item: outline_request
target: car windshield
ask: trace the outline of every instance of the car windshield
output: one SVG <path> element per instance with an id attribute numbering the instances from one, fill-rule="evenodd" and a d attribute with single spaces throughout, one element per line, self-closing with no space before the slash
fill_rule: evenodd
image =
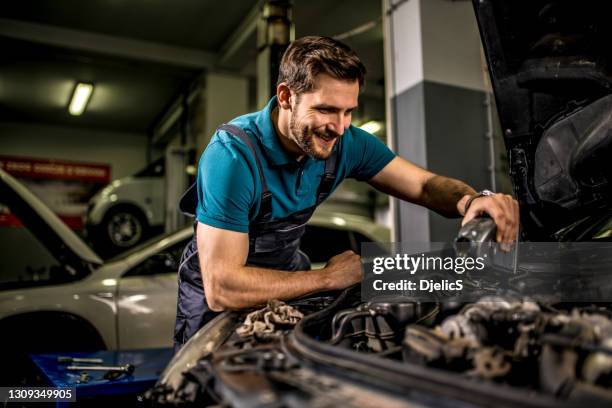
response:
<path id="1" fill-rule="evenodd" d="M 136 173 L 134 177 L 138 178 L 151 177 L 163 177 L 165 174 L 165 161 L 164 157 L 162 157 L 152 162 L 143 169 Z"/>

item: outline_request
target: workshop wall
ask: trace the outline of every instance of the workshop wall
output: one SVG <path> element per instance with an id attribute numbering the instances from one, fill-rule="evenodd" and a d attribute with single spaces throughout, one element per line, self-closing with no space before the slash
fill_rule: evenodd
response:
<path id="1" fill-rule="evenodd" d="M 208 73 L 206 77 L 206 87 L 204 93 L 205 102 L 204 107 L 205 111 L 204 116 L 204 132 L 197 136 L 197 147 L 198 157 L 208 144 L 217 127 L 226 122 L 238 116 L 248 113 L 249 103 L 249 86 L 247 78 L 235 75 L 212 73 Z"/>
<path id="2" fill-rule="evenodd" d="M 0 123 L 0 152 L 5 155 L 80 161 L 109 164 L 111 168 L 111 178 L 114 179 L 130 175 L 146 166 L 147 134 L 110 131 L 93 129 L 18 123 Z"/>

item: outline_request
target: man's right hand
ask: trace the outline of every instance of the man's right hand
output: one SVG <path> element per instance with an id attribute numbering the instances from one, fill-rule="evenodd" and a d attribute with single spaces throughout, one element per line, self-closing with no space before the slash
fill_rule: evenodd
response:
<path id="1" fill-rule="evenodd" d="M 327 279 L 329 279 L 329 289 L 343 289 L 361 281 L 363 276 L 361 266 L 360 256 L 351 250 L 349 250 L 331 258 L 328 262 L 324 269 Z"/>

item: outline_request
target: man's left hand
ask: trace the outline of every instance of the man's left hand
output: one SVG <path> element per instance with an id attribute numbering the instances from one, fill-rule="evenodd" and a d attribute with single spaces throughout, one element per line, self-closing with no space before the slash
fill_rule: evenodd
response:
<path id="1" fill-rule="evenodd" d="M 489 215 L 494 221 L 497 227 L 496 241 L 500 243 L 509 245 L 516 239 L 520 223 L 519 207 L 518 203 L 512 196 L 505 194 L 498 193 L 488 196 L 484 196 L 476 197 L 471 203 L 462 221 L 462 226 L 473 219 L 484 214 Z M 458 210 L 462 213 L 467 202 L 472 197 L 466 194 L 458 203 Z"/>

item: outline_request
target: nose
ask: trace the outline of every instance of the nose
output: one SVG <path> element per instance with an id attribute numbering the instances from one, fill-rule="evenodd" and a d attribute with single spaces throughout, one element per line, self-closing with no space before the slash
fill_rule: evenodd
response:
<path id="1" fill-rule="evenodd" d="M 332 132 L 337 135 L 341 135 L 344 133 L 344 129 L 348 127 L 349 126 L 344 126 L 344 119 L 342 115 L 335 115 L 332 120 L 328 123 L 327 128 L 328 131 Z"/>

